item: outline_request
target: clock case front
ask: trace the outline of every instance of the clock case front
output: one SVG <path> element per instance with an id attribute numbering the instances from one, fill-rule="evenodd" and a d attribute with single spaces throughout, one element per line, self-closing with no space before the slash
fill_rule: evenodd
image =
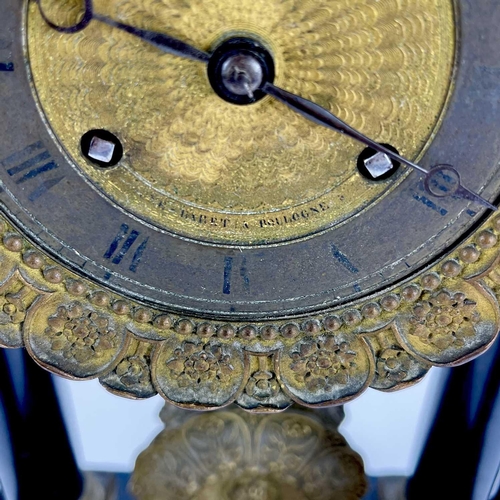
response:
<path id="1" fill-rule="evenodd" d="M 455 198 L 434 200 L 427 196 L 417 173 L 405 173 L 383 199 L 342 224 L 293 240 L 247 245 L 204 241 L 160 229 L 118 206 L 84 176 L 45 121 L 30 70 L 26 33 L 28 3 L 1 0 L 3 19 L 0 41 L 1 176 L 2 230 L 1 342 L 5 347 L 26 347 L 37 362 L 54 372 L 76 379 L 98 378 L 109 390 L 132 397 L 146 398 L 158 392 L 173 403 L 184 407 L 215 408 L 237 401 L 242 407 L 282 409 L 294 401 L 313 406 L 343 403 L 369 387 L 391 391 L 416 382 L 433 366 L 463 363 L 489 347 L 498 332 L 497 270 L 499 222 L 473 205 Z M 445 161 L 457 165 L 467 186 L 491 200 L 498 191 L 498 91 L 500 80 L 497 29 L 500 11 L 491 1 L 476 2 L 473 6 L 464 1 L 454 4 L 457 29 L 456 67 L 442 123 L 419 163 L 427 167 Z"/>

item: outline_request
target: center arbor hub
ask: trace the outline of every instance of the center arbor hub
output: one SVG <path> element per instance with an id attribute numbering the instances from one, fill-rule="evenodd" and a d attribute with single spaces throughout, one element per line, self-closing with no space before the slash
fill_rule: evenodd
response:
<path id="1" fill-rule="evenodd" d="M 255 103 L 266 95 L 260 89 L 265 82 L 273 82 L 275 75 L 274 61 L 269 51 L 256 41 L 248 38 L 237 37 L 226 41 L 217 47 L 210 59 L 208 66 L 208 77 L 215 92 L 223 99 L 234 104 L 244 105 Z"/>

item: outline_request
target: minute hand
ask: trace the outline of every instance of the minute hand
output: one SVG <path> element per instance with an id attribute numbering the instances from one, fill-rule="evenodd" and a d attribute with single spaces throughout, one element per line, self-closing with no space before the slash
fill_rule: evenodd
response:
<path id="1" fill-rule="evenodd" d="M 306 99 L 292 93 L 286 91 L 266 81 L 261 90 L 271 96 L 283 103 L 309 120 L 348 136 L 358 141 L 380 153 L 386 154 L 389 158 L 407 166 L 424 174 L 426 177 L 425 187 L 429 194 L 437 196 L 445 194 L 444 193 L 438 194 L 429 187 L 431 178 L 435 172 L 427 169 L 407 159 L 376 142 L 350 126 L 324 108 Z M 445 193 L 447 195 L 453 195 L 473 201 L 493 210 L 498 208 L 477 194 L 460 184 L 460 177 L 457 171 L 451 166 L 446 166 L 446 173 L 451 172 L 455 178 L 457 183 L 454 189 Z M 445 170 L 444 166 L 440 166 L 441 171 Z"/>

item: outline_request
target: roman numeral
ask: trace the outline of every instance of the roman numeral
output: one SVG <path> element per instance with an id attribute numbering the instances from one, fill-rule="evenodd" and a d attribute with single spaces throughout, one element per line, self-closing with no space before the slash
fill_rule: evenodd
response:
<path id="1" fill-rule="evenodd" d="M 332 254 L 336 261 L 340 264 L 351 273 L 355 274 L 359 273 L 358 268 L 351 262 L 346 254 L 345 254 L 338 248 L 332 243 L 331 248 Z"/>
<path id="2" fill-rule="evenodd" d="M 223 293 L 229 295 L 231 292 L 232 271 L 233 263 L 233 257 L 225 257 L 224 264 L 223 290 Z"/>
<path id="3" fill-rule="evenodd" d="M 14 72 L 14 63 L 7 60 L 11 58 L 10 57 L 12 45 L 12 40 L 3 38 L 0 38 L 0 68 L 0 72 Z M 5 58 L 4 61 L 1 60 L 1 59 Z M 8 54 L 10 54 L 6 57 L 4 57 Z"/>
<path id="4" fill-rule="evenodd" d="M 56 176 L 47 173 L 59 168 L 58 164 L 55 163 L 41 141 L 39 141 L 28 146 L 22 150 L 13 154 L 0 162 L 0 166 L 4 167 L 9 176 L 15 178 L 15 183 L 19 185 L 33 180 L 41 176 L 37 187 L 29 194 L 28 199 L 33 202 L 39 198 L 53 187 L 63 180 L 65 176 Z"/>
<path id="5" fill-rule="evenodd" d="M 128 269 L 132 272 L 136 272 L 148 243 L 148 237 L 140 241 L 140 232 L 133 229 L 131 231 L 127 224 L 122 224 L 118 233 L 110 245 L 103 257 L 116 265 L 121 265 L 126 256 L 132 251 L 133 251 L 132 259 Z"/>
<path id="6" fill-rule="evenodd" d="M 11 62 L 0 62 L 0 72 L 13 72 L 14 70 L 14 64 Z"/>
<path id="7" fill-rule="evenodd" d="M 227 295 L 231 295 L 231 290 L 233 278 L 234 257 L 227 256 L 224 260 L 223 287 L 223 294 Z M 250 281 L 247 268 L 247 261 L 245 257 L 243 257 L 239 266 L 239 276 L 241 280 L 242 287 L 246 290 L 250 290 Z"/>

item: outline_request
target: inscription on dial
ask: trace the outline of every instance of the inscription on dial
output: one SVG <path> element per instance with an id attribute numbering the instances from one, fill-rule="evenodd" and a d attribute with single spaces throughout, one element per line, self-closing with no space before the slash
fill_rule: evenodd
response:
<path id="1" fill-rule="evenodd" d="M 35 201 L 52 188 L 64 179 L 64 176 L 54 175 L 53 171 L 57 170 L 59 166 L 51 157 L 50 153 L 45 148 L 42 141 L 38 141 L 0 161 L 0 165 L 6 169 L 7 174 L 15 179 L 15 183 L 19 185 L 33 181 L 40 177 L 38 184 L 28 195 L 28 199 L 33 202 Z"/>
<path id="2" fill-rule="evenodd" d="M 443 207 L 439 205 L 434 201 L 428 198 L 422 185 L 419 185 L 419 192 L 412 190 L 411 195 L 412 193 L 412 198 L 416 201 L 421 203 L 430 209 L 436 212 L 443 217 L 444 217 L 448 214 L 448 210 Z"/>
<path id="3" fill-rule="evenodd" d="M 258 231 L 263 229 L 278 228 L 303 223 L 330 210 L 332 208 L 329 204 L 320 202 L 300 209 L 284 211 L 278 215 L 273 213 L 255 216 L 249 215 L 244 219 L 229 216 L 223 217 L 210 216 L 205 213 L 195 211 L 182 208 L 179 213 L 180 217 L 184 220 L 197 225 L 206 227 L 232 230 L 249 229 Z M 157 205 L 159 209 L 164 207 L 164 201 Z"/>
<path id="4" fill-rule="evenodd" d="M 376 205 L 403 180 L 372 183 L 359 175 L 356 165 L 361 147 L 350 139 L 288 112 L 269 98 L 254 106 L 226 106 L 208 85 L 205 72 L 196 70 L 178 58 L 166 57 L 123 31 L 93 21 L 76 36 L 57 36 L 40 14 L 39 6 L 31 1 L 26 18 L 26 41 L 35 96 L 52 130 L 84 175 L 116 204 L 158 229 L 203 242 L 243 246 L 287 242 L 307 237 L 342 224 L 372 205 Z M 288 48 L 273 52 L 274 63 L 283 69 L 282 82 L 297 78 L 297 92 L 327 108 L 365 134 L 396 145 L 411 160 L 420 156 L 434 137 L 448 99 L 455 58 L 454 1 L 430 0 L 372 2 L 343 0 L 260 2 L 257 10 L 253 0 L 204 1 L 202 10 L 196 1 L 168 2 L 160 0 L 141 2 L 142 8 L 132 7 L 138 2 L 95 0 L 96 11 L 133 26 L 157 30 L 175 16 L 177 34 L 190 33 L 196 24 L 196 46 L 210 47 L 221 33 L 231 36 L 245 26 L 267 45 Z M 96 127 L 96 116 L 100 125 L 117 131 L 129 149 L 123 169 L 103 170 L 82 159 L 82 145 L 73 139 Z M 54 0 L 43 7 L 49 18 L 67 26 L 73 22 L 82 0 L 75 0 L 73 11 Z M 54 75 L 58 76 L 56 93 L 54 89 Z M 214 12 L 207 24 L 206 12 Z M 157 20 L 147 19 L 146 10 Z M 304 60 L 303 47 L 309 52 Z"/>

